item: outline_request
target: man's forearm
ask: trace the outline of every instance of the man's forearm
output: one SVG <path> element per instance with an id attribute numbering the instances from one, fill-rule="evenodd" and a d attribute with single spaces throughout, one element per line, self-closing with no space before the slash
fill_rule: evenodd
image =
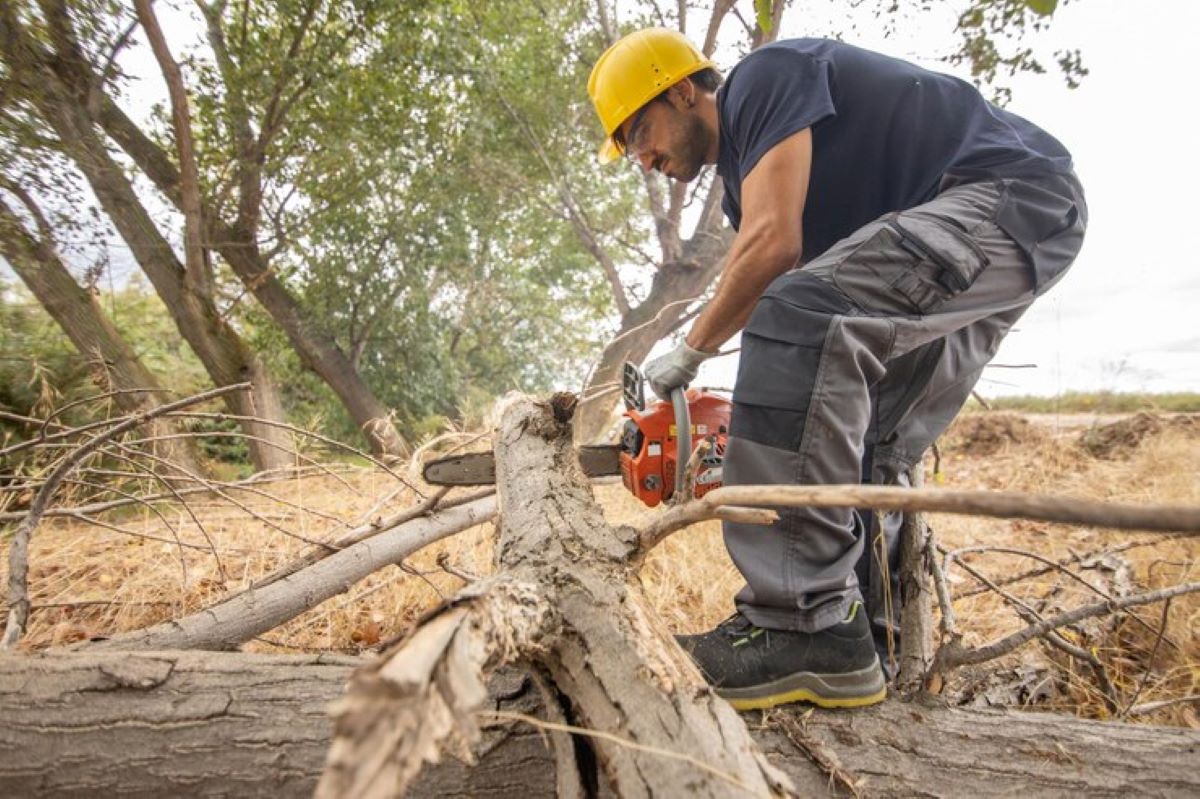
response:
<path id="1" fill-rule="evenodd" d="M 700 351 L 714 352 L 746 324 L 756 303 L 772 280 L 797 264 L 800 250 L 778 245 L 777 238 L 771 235 L 769 229 L 761 232 L 746 231 L 736 239 L 712 300 L 703 309 L 686 338 L 688 345 Z"/>

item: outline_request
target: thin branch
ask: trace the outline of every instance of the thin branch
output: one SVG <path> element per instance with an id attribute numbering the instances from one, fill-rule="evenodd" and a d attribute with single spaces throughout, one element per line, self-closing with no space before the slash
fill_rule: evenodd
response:
<path id="1" fill-rule="evenodd" d="M 257 589 L 282 579 L 323 559 L 333 551 L 338 551 L 382 532 L 396 527 L 418 517 L 427 515 L 438 509 L 439 504 L 448 492 L 449 488 L 442 488 L 417 505 L 400 511 L 388 517 L 373 520 L 348 531 L 333 541 L 325 542 L 254 582 L 250 588 Z M 492 488 L 471 495 L 468 501 L 495 493 Z"/>
<path id="2" fill-rule="evenodd" d="M 993 552 L 1005 554 L 1009 554 L 1032 559 L 1045 564 L 1048 569 L 1057 571 L 1101 597 L 1110 600 L 1114 597 L 1098 586 L 1088 581 L 1064 565 L 1045 557 L 1023 549 L 999 546 L 974 546 L 948 551 L 945 556 L 945 571 L 948 572 L 957 558 L 961 564 L 961 556 L 970 553 L 986 553 Z M 1155 628 L 1135 613 L 1129 613 L 1130 618 L 1152 633 L 1156 632 Z M 991 588 L 992 582 L 988 581 L 988 590 L 997 590 Z"/>
<path id="3" fill-rule="evenodd" d="M 982 663 L 1005 655 L 1031 640 L 1057 628 L 1088 619 L 1110 614 L 1123 609 L 1158 602 L 1174 597 L 1200 591 L 1200 582 L 1192 582 L 1150 592 L 1133 595 L 1116 600 L 1086 605 L 1039 622 L 990 644 L 972 649 L 967 649 L 954 642 L 940 648 L 935 659 L 935 670 L 944 671 L 961 666 Z"/>
<path id="4" fill-rule="evenodd" d="M 144 503 L 148 504 L 166 501 L 178 501 L 180 497 L 198 493 L 209 493 L 210 489 L 202 485 L 185 488 L 178 488 L 172 493 L 168 492 L 149 495 L 128 500 L 115 500 L 91 503 L 79 506 L 50 508 L 44 513 L 44 518 L 67 516 L 77 513 L 97 514 L 132 505 Z M 327 467 L 319 468 L 297 468 L 294 473 L 281 477 L 262 478 L 265 473 L 259 473 L 245 480 L 233 482 L 217 481 L 213 482 L 228 490 L 236 490 L 247 484 L 260 485 L 293 480 L 299 477 L 326 471 Z M 133 472 L 114 472 L 110 470 L 80 469 L 81 472 L 116 475 L 141 478 L 146 476 L 145 471 Z M 19 521 L 27 515 L 25 511 L 0 512 L 0 524 Z M 7 491 L 30 487 L 44 483 L 43 478 L 18 485 L 9 485 L 0 487 L 0 491 Z M 184 482 L 187 478 L 175 477 L 174 482 Z"/>
<path id="5" fill-rule="evenodd" d="M 581 735 L 600 739 L 629 749 L 689 763 L 698 769 L 747 792 L 753 793 L 749 786 L 735 776 L 711 766 L 688 754 L 645 745 L 607 732 L 571 725 L 561 724 L 545 721 L 519 712 L 492 710 L 480 710 L 476 714 L 497 719 L 524 722 L 535 727 Z"/>
<path id="6" fill-rule="evenodd" d="M 1074 554 L 1070 557 L 1055 562 L 1055 566 L 1066 566 L 1077 562 L 1084 569 L 1094 567 L 1091 565 L 1106 557 L 1133 549 L 1156 545 L 1167 539 L 1154 539 L 1130 542 L 1084 557 Z M 1023 572 L 996 580 L 997 584 L 1003 586 L 1044 575 L 1054 570 L 1050 565 Z M 960 592 L 958 599 L 964 599 L 989 591 L 985 586 Z"/>
<path id="7" fill-rule="evenodd" d="M 1047 631 L 1042 636 L 1047 643 L 1065 653 L 1090 665 L 1100 685 L 1100 693 L 1105 704 L 1110 713 L 1116 713 L 1118 709 L 1115 689 L 1108 675 L 1106 667 L 1093 652 L 1072 643 L 1055 631 Z M 1012 594 L 997 586 L 983 574 L 964 562 L 960 562 L 960 566 L 998 595 L 1027 623 L 1041 623 L 1046 620 L 1032 607 Z M 960 640 L 952 639 L 947 645 L 952 651 L 961 650 Z"/>
<path id="8" fill-rule="evenodd" d="M 672 533 L 694 524 L 712 519 L 719 519 L 757 525 L 770 525 L 778 521 L 778 514 L 774 510 L 727 506 L 719 507 L 708 504 L 704 499 L 693 501 L 671 507 L 665 513 L 653 513 L 645 523 L 632 525 L 638 530 L 639 543 L 637 560 L 641 559 L 654 547 Z"/>
<path id="9" fill-rule="evenodd" d="M 681 305 L 685 306 L 702 299 L 704 295 L 683 299 L 666 304 L 662 306 L 654 318 L 646 322 L 636 326 L 622 333 L 614 338 L 608 343 L 607 348 L 611 348 L 615 343 L 638 332 L 639 331 L 658 323 L 673 309 Z"/>
<path id="10" fill-rule="evenodd" d="M 931 528 L 926 543 L 926 555 L 938 597 L 940 612 L 940 627 L 943 634 L 948 640 L 957 640 L 961 637 L 957 630 L 953 604 L 947 580 L 938 557 L 936 539 Z"/>
<path id="11" fill-rule="evenodd" d="M 404 477 L 393 470 L 388 464 L 364 451 L 324 435 L 285 423 L 269 419 L 251 416 L 222 413 L 182 412 L 170 415 L 171 417 L 208 419 L 218 421 L 252 421 L 263 425 L 281 429 L 319 441 L 329 446 L 361 457 L 411 489 L 419 496 L 425 496 Z"/>
<path id="12" fill-rule="evenodd" d="M 1145 688 L 1151 675 L 1154 661 L 1164 639 L 1169 620 L 1169 614 L 1173 599 L 1168 599 L 1163 605 L 1157 637 L 1146 662 L 1146 669 L 1134 693 L 1127 703 L 1123 711 L 1119 714 L 1119 718 L 1128 718 Z"/>
<path id="13" fill-rule="evenodd" d="M 1180 704 L 1200 702 L 1200 693 L 1186 696 L 1146 703 L 1141 705 L 1134 706 L 1129 712 L 1129 715 L 1135 716 L 1148 714 L 1164 708 Z"/>

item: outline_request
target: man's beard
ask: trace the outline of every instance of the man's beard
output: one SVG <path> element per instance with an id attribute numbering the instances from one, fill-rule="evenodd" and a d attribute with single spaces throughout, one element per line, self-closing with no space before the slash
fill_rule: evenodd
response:
<path id="1" fill-rule="evenodd" d="M 707 148 L 707 131 L 699 116 L 687 115 L 683 119 L 679 129 L 679 148 L 676 154 L 671 157 L 672 177 L 682 182 L 689 182 L 695 179 L 704 165 Z"/>

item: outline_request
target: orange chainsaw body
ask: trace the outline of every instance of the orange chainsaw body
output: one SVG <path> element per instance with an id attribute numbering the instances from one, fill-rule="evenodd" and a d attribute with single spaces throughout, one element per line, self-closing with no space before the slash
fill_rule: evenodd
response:
<path id="1" fill-rule="evenodd" d="M 625 487 L 647 506 L 653 507 L 671 498 L 675 490 L 676 470 L 686 468 L 691 452 L 679 454 L 676 425 L 672 403 L 660 401 L 643 408 L 627 407 L 621 436 L 620 469 Z M 685 394 L 691 425 L 692 452 L 699 447 L 705 448 L 695 473 L 693 494 L 696 498 L 721 485 L 722 463 L 729 428 L 732 406 L 729 400 L 701 389 L 688 389 Z"/>

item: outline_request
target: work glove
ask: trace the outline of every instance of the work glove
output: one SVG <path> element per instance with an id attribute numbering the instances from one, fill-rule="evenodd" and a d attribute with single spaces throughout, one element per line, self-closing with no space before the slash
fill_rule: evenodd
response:
<path id="1" fill-rule="evenodd" d="M 702 363 L 713 355 L 690 347 L 686 343 L 682 343 L 670 352 L 649 362 L 643 372 L 645 379 L 658 397 L 663 400 L 670 400 L 671 391 L 676 388 L 685 386 L 695 378 Z"/>

